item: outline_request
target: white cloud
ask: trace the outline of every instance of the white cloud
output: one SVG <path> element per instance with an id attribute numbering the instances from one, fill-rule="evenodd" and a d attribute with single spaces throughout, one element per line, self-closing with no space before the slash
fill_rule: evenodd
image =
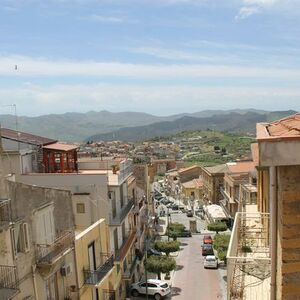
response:
<path id="1" fill-rule="evenodd" d="M 261 12 L 260 8 L 253 6 L 249 6 L 251 7 L 242 7 L 239 11 L 238 16 L 237 14 L 235 18 L 236 20 L 243 19 L 247 18 L 254 14 L 260 13 Z"/>
<path id="2" fill-rule="evenodd" d="M 156 79 L 193 78 L 227 78 L 229 77 L 238 78 L 242 77 L 247 78 L 266 78 L 270 79 L 278 78 L 286 80 L 300 80 L 300 69 L 292 68 L 281 68 L 253 67 L 238 65 L 214 64 L 141 64 L 114 62 L 82 61 L 60 60 L 53 60 L 42 58 L 35 58 L 20 56 L 2 56 L 0 59 L 0 75 L 5 76 L 17 76 L 21 77 L 40 76 L 62 77 L 65 76 L 100 77 L 123 77 L 141 79 Z M 15 65 L 19 66 L 15 71 Z"/>
<path id="3" fill-rule="evenodd" d="M 104 109 L 112 111 L 144 111 L 162 115 L 173 113 L 197 111 L 210 108 L 211 109 L 247 108 L 251 107 L 271 110 L 292 108 L 299 110 L 300 106 L 297 100 L 300 96 L 300 88 L 289 89 L 281 88 L 267 88 L 257 87 L 253 88 L 243 87 L 225 87 L 221 86 L 207 87 L 179 86 L 172 85 L 168 86 L 154 86 L 128 85 L 96 84 L 94 85 L 58 85 L 49 87 L 45 87 L 28 85 L 15 89 L 0 89 L 0 99 L 9 99 L 10 103 L 17 103 L 18 115 L 33 115 L 55 113 L 63 113 L 67 111 L 75 111 L 80 112 L 92 110 L 100 110 Z M 0 113 L 8 112 L 1 108 Z"/>
<path id="4" fill-rule="evenodd" d="M 125 21 L 125 19 L 120 17 L 110 16 L 108 16 L 100 15 L 93 14 L 85 18 L 83 19 L 85 19 L 97 22 L 110 23 L 121 23 Z"/>

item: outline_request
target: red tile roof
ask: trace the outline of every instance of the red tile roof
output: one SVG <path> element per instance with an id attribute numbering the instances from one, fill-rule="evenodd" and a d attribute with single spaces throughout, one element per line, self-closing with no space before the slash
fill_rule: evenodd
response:
<path id="1" fill-rule="evenodd" d="M 231 163 L 227 163 L 227 165 L 229 169 L 229 173 L 247 173 L 254 169 L 255 169 L 255 163 L 252 161 L 239 161 L 237 162 Z"/>
<path id="2" fill-rule="evenodd" d="M 295 114 L 277 121 L 270 123 L 258 123 L 257 126 L 257 139 L 260 140 L 268 139 L 272 140 L 288 138 L 300 138 L 300 113 Z"/>

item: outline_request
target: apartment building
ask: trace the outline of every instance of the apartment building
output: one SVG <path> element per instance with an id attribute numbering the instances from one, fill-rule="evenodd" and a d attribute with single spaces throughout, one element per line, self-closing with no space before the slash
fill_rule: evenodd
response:
<path id="1" fill-rule="evenodd" d="M 110 260 L 113 254 L 113 263 L 118 275 L 113 277 L 115 281 L 109 288 L 104 299 L 124 299 L 128 291 L 129 285 L 142 275 L 135 270 L 141 269 L 141 263 L 137 256 L 136 247 L 137 240 L 136 233 L 136 225 L 133 208 L 138 203 L 136 197 L 135 179 L 132 175 L 132 161 L 125 159 L 109 160 L 103 161 L 99 159 L 89 159 L 78 161 L 76 153 L 76 145 L 67 145 L 43 138 L 22 133 L 22 142 L 19 134 L 6 135 L 6 172 L 13 170 L 15 181 L 21 184 L 46 188 L 50 191 L 63 190 L 69 193 L 71 206 L 61 208 L 61 213 L 67 208 L 72 214 L 76 231 L 75 240 L 84 234 L 90 235 L 86 230 L 103 218 L 107 225 L 107 240 L 110 246 L 102 250 Z M 81 292 L 81 284 L 78 290 L 78 282 L 74 284 L 73 290 L 76 295 L 85 299 L 91 299 L 89 295 L 93 295 L 94 299 L 100 299 L 104 295 L 102 289 L 98 288 L 99 282 L 84 280 L 85 285 L 91 285 L 92 289 L 86 289 L 93 292 Z M 101 266 L 106 261 L 102 255 L 100 259 L 96 258 L 94 264 L 89 266 L 91 272 L 102 270 Z M 15 151 L 15 158 L 19 152 L 19 157 L 12 161 L 10 155 L 11 151 Z M 92 250 L 85 246 L 86 253 Z M 103 231 L 99 230 L 99 240 Z M 27 165 L 26 172 L 23 166 Z M 46 144 L 41 143 L 46 140 Z"/>
<path id="2" fill-rule="evenodd" d="M 228 166 L 225 164 L 220 164 L 222 165 L 218 165 L 211 167 L 202 167 L 203 190 L 203 199 L 205 204 L 211 203 L 214 204 L 219 204 L 219 201 L 223 199 L 220 188 L 224 187 L 224 175 L 228 170 Z"/>
<path id="3" fill-rule="evenodd" d="M 299 202 L 300 188 L 299 184 L 300 176 L 300 159 L 298 154 L 300 149 L 300 115 L 297 114 L 272 123 L 263 123 L 257 124 L 257 144 L 252 146 L 253 158 L 257 166 L 257 204 L 245 204 L 243 211 L 237 213 L 227 256 L 228 268 L 228 299 L 297 299 L 300 294 L 300 262 L 299 251 L 300 247 L 299 228 Z"/>
<path id="4" fill-rule="evenodd" d="M 224 176 L 224 182 L 220 189 L 223 199 L 219 201 L 220 204 L 230 218 L 234 219 L 235 215 L 238 210 L 239 205 L 240 201 L 240 193 L 241 185 L 248 183 L 250 179 L 250 172 L 254 171 L 255 167 L 253 161 L 239 161 L 227 163 L 227 171 Z"/>
<path id="5" fill-rule="evenodd" d="M 11 178 L 7 183 L 7 198 L 0 200 L 0 285 L 0 299 L 76 299 L 72 292 L 76 284 L 76 277 L 73 270 L 75 265 L 74 246 L 74 220 L 72 211 L 71 194 L 67 191 L 44 188 L 16 182 Z"/>

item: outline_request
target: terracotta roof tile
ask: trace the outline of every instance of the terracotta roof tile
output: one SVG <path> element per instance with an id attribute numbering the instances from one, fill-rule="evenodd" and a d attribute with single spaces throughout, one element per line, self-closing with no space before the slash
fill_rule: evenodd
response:
<path id="1" fill-rule="evenodd" d="M 279 138 L 300 137 L 300 113 L 291 116 L 289 116 L 285 118 L 268 124 L 263 124 L 268 134 L 267 136 L 263 136 L 260 131 L 258 134 L 257 138 L 260 139 L 268 138 L 266 139 Z"/>

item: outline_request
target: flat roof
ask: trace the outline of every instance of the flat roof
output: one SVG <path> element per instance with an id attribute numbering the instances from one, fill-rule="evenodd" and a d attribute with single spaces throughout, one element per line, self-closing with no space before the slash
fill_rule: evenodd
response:
<path id="1" fill-rule="evenodd" d="M 57 140 L 51 139 L 44 137 L 27 133 L 10 129 L 6 128 L 1 128 L 0 133 L 1 131 L 1 137 L 5 139 L 7 139 L 18 142 L 34 145 L 40 146 L 41 145 L 43 146 L 57 142 Z"/>
<path id="2" fill-rule="evenodd" d="M 44 146 L 43 145 L 43 149 L 54 150 L 66 152 L 78 149 L 80 147 L 73 144 L 68 144 L 56 142 L 56 143 L 51 144 Z"/>

